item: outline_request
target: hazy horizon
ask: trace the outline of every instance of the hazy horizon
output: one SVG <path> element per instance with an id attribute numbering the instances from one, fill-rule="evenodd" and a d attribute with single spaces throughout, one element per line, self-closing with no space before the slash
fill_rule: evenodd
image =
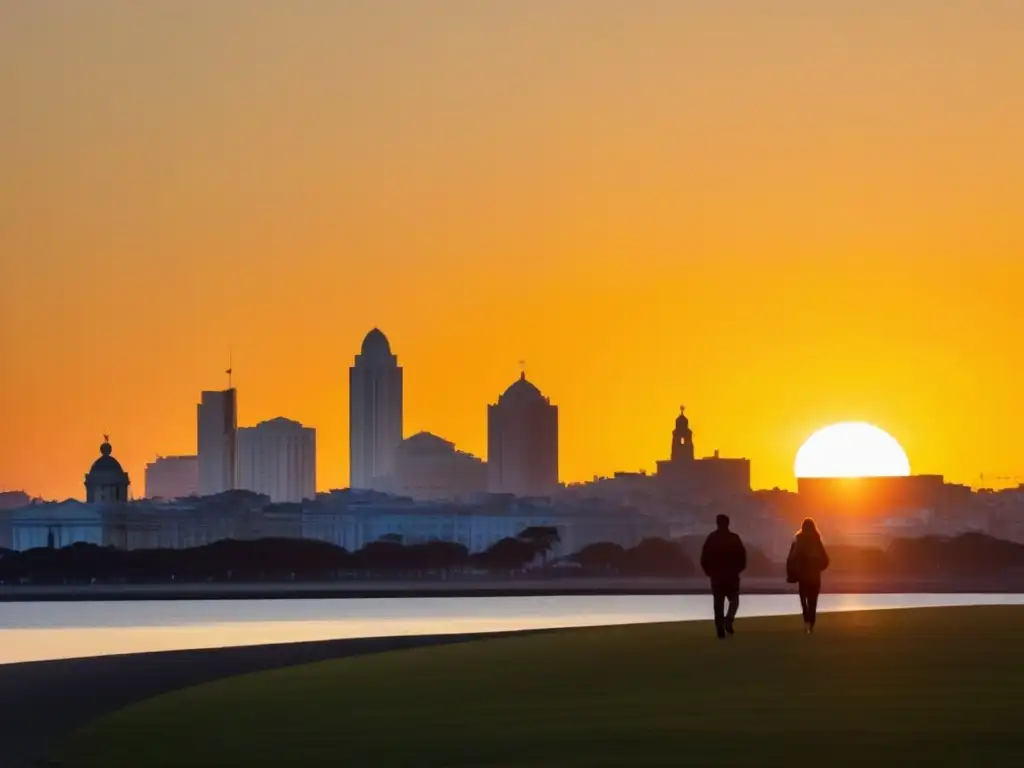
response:
<path id="1" fill-rule="evenodd" d="M 821 426 L 850 419 L 876 423 L 904 445 L 913 470 L 975 485 L 979 476 L 1024 476 L 1020 458 L 1024 257 L 1024 5 L 1014 0 L 774 0 L 561 0 L 407 0 L 37 3 L 0 0 L 0 300 L 7 316 L 0 328 L 0 488 L 74 498 L 106 432 L 139 497 L 146 463 L 158 455 L 194 453 L 199 390 L 223 388 L 230 349 L 242 426 L 283 415 L 317 428 L 318 487 L 345 487 L 348 479 L 348 370 L 367 330 L 382 328 L 405 370 L 405 434 L 429 430 L 482 457 L 486 455 L 486 407 L 519 375 L 519 364 L 559 409 L 562 481 L 647 467 L 668 456 L 673 419 L 685 403 L 699 455 L 748 456 L 755 487 L 794 487 L 793 459 L 802 441 Z"/>

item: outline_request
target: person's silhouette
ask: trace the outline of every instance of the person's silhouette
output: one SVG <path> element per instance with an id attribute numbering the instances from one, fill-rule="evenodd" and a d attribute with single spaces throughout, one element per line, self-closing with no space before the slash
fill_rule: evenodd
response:
<path id="1" fill-rule="evenodd" d="M 728 516 L 721 514 L 716 517 L 717 529 L 708 536 L 703 547 L 701 557 L 701 567 L 711 582 L 716 633 L 720 640 L 734 633 L 734 620 L 739 606 L 740 574 L 745 570 L 747 557 L 745 548 L 739 536 L 730 530 L 730 520 Z M 724 608 L 728 600 L 728 611 Z"/>
<path id="2" fill-rule="evenodd" d="M 806 633 L 813 633 L 816 622 L 817 605 L 821 589 L 821 574 L 830 564 L 829 558 L 822 542 L 820 534 L 813 519 L 807 517 L 797 533 L 791 546 L 786 565 L 788 582 L 798 584 L 801 607 Z"/>

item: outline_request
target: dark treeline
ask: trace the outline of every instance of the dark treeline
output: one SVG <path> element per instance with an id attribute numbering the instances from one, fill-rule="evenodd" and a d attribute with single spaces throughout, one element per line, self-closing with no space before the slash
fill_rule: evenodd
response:
<path id="1" fill-rule="evenodd" d="M 81 543 L 60 549 L 42 548 L 20 552 L 0 551 L 0 582 L 42 584 L 109 583 L 320 581 L 345 579 L 418 578 L 476 574 L 515 576 L 530 567 L 530 574 L 606 577 L 686 577 L 699 575 L 697 563 L 702 537 L 687 538 L 674 542 L 652 537 L 629 549 L 613 543 L 594 543 L 571 555 L 552 562 L 549 555 L 559 540 L 556 529 L 534 528 L 495 543 L 484 552 L 471 553 L 461 544 L 438 541 L 404 546 L 396 537 L 386 537 L 353 552 L 322 541 L 295 539 L 225 540 L 192 549 L 123 550 Z M 974 533 L 948 539 L 934 537 L 896 540 L 886 550 L 836 545 L 829 548 L 832 561 L 831 574 L 838 578 L 944 580 L 1024 577 L 1024 546 Z M 749 545 L 747 577 L 782 577 L 783 567 Z"/>
<path id="2" fill-rule="evenodd" d="M 614 574 L 644 576 L 688 576 L 696 573 L 693 562 L 679 545 L 662 539 L 649 539 L 628 550 L 615 545 L 598 545 L 558 563 L 549 562 L 550 554 L 560 539 L 555 528 L 538 527 L 525 529 L 518 536 L 502 539 L 483 552 L 471 553 L 461 544 L 439 541 L 404 546 L 398 536 L 387 536 L 353 552 L 323 541 L 296 539 L 223 540 L 209 545 L 185 549 L 146 549 L 126 550 L 81 543 L 62 548 L 43 548 L 0 554 L 0 582 L 7 584 L 28 583 L 39 584 L 110 583 L 316 581 L 348 579 L 445 577 L 464 574 L 517 575 L 532 565 L 531 573 L 551 574 L 569 565 L 572 574 Z M 605 562 L 592 556 L 610 546 L 612 554 Z"/>
<path id="3" fill-rule="evenodd" d="M 918 538 L 895 539 L 886 550 L 845 546 L 833 546 L 829 548 L 831 563 L 830 571 L 839 574 L 860 575 L 877 575 L 895 579 L 906 578 L 932 580 L 967 579 L 985 579 L 1007 577 L 1024 577 L 1024 545 L 976 533 L 970 533 L 951 538 L 931 536 Z"/>

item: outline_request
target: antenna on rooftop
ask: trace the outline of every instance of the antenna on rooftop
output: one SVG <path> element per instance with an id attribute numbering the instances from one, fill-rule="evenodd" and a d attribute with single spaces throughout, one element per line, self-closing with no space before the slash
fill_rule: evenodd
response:
<path id="1" fill-rule="evenodd" d="M 226 373 L 228 377 L 228 389 L 232 389 L 232 379 L 233 367 L 232 362 L 233 354 L 231 349 L 229 347 L 229 364 Z"/>

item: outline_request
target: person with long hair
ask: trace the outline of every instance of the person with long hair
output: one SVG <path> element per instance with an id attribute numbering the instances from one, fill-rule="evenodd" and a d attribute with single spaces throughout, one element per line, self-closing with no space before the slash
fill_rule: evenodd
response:
<path id="1" fill-rule="evenodd" d="M 818 601 L 821 589 L 821 574 L 828 568 L 830 561 L 813 518 L 806 518 L 796 535 L 790 549 L 786 564 L 787 581 L 798 584 L 798 588 L 805 629 L 808 634 L 814 631 Z"/>

